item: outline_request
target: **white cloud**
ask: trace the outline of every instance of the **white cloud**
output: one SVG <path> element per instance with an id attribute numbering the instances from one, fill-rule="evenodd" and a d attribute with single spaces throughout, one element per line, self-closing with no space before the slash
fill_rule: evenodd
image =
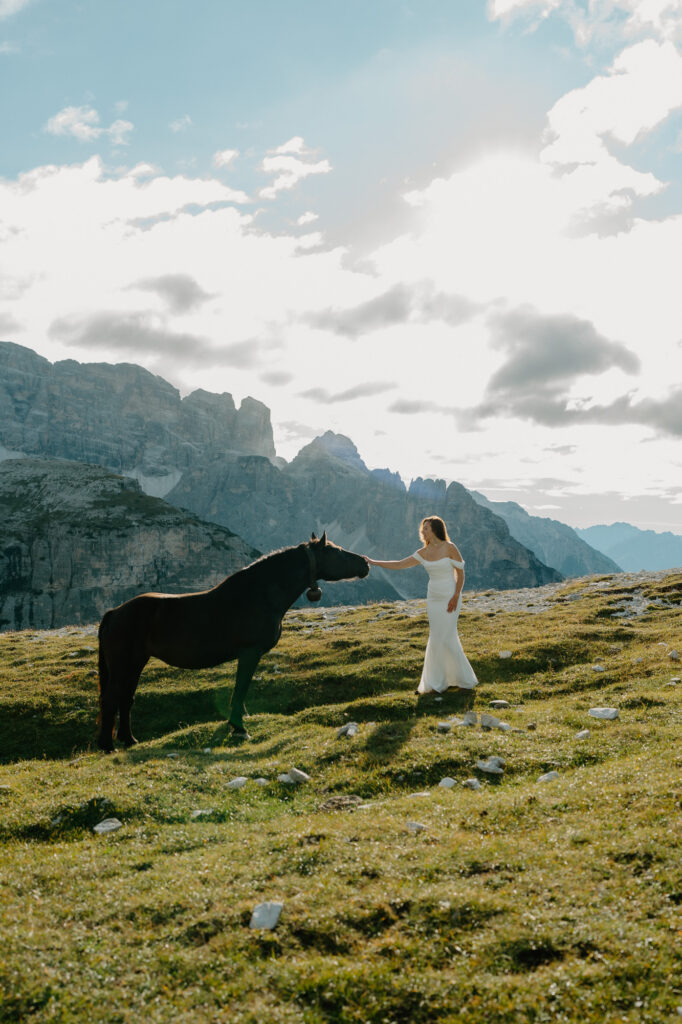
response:
<path id="1" fill-rule="evenodd" d="M 603 140 L 608 136 L 628 146 L 640 136 L 649 132 L 664 121 L 672 111 L 682 106 L 682 57 L 671 42 L 660 43 L 647 39 L 624 50 L 615 60 L 607 75 L 597 76 L 585 87 L 571 91 L 562 97 L 548 113 L 548 127 L 555 140 L 544 150 L 543 158 L 550 162 L 562 164 L 579 163 L 597 163 L 607 155 Z"/>
<path id="2" fill-rule="evenodd" d="M 239 151 L 235 149 L 224 149 L 214 153 L 212 161 L 214 166 L 219 167 L 225 167 L 233 163 L 239 154 Z"/>
<path id="3" fill-rule="evenodd" d="M 296 221 L 297 225 L 302 226 L 315 222 L 319 219 L 319 215 L 311 211 L 307 211 L 300 216 Z"/>
<path id="4" fill-rule="evenodd" d="M 186 114 L 181 117 L 170 122 L 169 125 L 170 130 L 174 133 L 182 132 L 188 129 L 192 124 L 192 118 Z"/>
<path id="5" fill-rule="evenodd" d="M 30 0 L 0 0 L 0 19 L 8 17 L 16 13 L 26 6 L 32 1 Z"/>
<path id="6" fill-rule="evenodd" d="M 261 164 L 264 173 L 277 175 L 270 186 L 260 190 L 259 195 L 266 199 L 273 199 L 279 191 L 292 189 L 298 182 L 311 175 L 324 174 L 329 173 L 332 169 L 330 162 L 326 159 L 315 162 L 303 159 L 297 154 L 309 156 L 311 152 L 305 145 L 304 141 L 301 137 L 297 136 L 270 152 L 275 155 L 266 156 Z"/>
<path id="7" fill-rule="evenodd" d="M 44 130 L 48 133 L 54 135 L 64 135 L 71 136 L 83 142 L 90 142 L 108 135 L 115 146 L 127 145 L 128 141 L 127 137 L 134 127 L 132 123 L 118 118 L 107 128 L 101 126 L 98 112 L 92 107 L 81 106 L 77 107 L 70 106 L 64 108 L 47 121 Z"/>
<path id="8" fill-rule="evenodd" d="M 11 55 L 16 54 L 20 52 L 20 48 L 15 44 L 11 43 L 7 41 L 3 41 L 0 45 L 0 55 Z"/>
<path id="9" fill-rule="evenodd" d="M 569 24 L 579 45 L 586 48 L 595 38 L 609 42 L 630 40 L 653 35 L 662 40 L 682 40 L 682 0 L 591 0 L 587 6 L 573 0 L 489 0 L 488 15 L 492 20 L 510 20 L 517 16 L 536 16 L 535 28 L 545 18 L 552 14 L 563 17 Z"/>
<path id="10" fill-rule="evenodd" d="M 302 137 L 300 136 L 295 136 L 269 152 L 273 153 L 277 155 L 288 154 L 297 154 L 301 155 L 309 152 Z"/>

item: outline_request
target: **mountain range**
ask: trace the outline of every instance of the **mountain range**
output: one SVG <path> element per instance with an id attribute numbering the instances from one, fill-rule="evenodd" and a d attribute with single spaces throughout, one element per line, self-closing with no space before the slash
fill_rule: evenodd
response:
<path id="1" fill-rule="evenodd" d="M 575 531 L 586 543 L 616 561 L 626 570 L 636 571 L 644 569 L 653 570 L 682 567 L 682 536 L 668 532 L 658 532 L 640 529 L 624 522 L 617 522 L 609 525 L 596 525 Z"/>
<path id="2" fill-rule="evenodd" d="M 0 475 L 5 495 L 31 476 L 26 461 L 35 459 L 34 472 L 43 474 L 43 489 L 26 485 L 23 495 L 27 522 L 33 502 L 40 513 L 31 520 L 47 526 L 56 510 L 54 491 L 84 493 L 88 509 L 96 506 L 105 476 L 76 479 L 73 463 L 99 468 L 119 480 L 115 486 L 136 497 L 140 512 L 142 497 L 162 499 L 170 525 L 180 509 L 193 523 L 228 530 L 231 555 L 214 569 L 219 578 L 251 559 L 253 553 L 295 544 L 326 528 L 334 542 L 377 558 L 402 558 L 418 546 L 418 524 L 426 514 L 442 515 L 466 558 L 468 588 L 534 587 L 570 575 L 617 571 L 618 566 L 561 523 L 529 515 L 517 504 L 492 502 L 455 482 L 418 478 L 406 485 L 398 474 L 386 469 L 369 470 L 350 438 L 329 432 L 313 440 L 289 463 L 276 456 L 269 410 L 254 398 L 245 398 L 238 409 L 231 396 L 198 390 L 184 397 L 167 381 L 134 364 L 81 364 L 71 359 L 52 363 L 27 348 L 3 341 L 0 345 Z M 374 570 L 368 580 L 325 587 L 323 600 L 334 604 L 424 596 L 424 573 Z M 141 576 L 129 579 L 131 589 L 188 587 L 190 576 L 202 587 L 214 576 L 195 562 L 174 581 L 143 568 L 151 562 L 140 560 Z M 83 622 L 103 602 L 67 602 L 54 621 L 68 614 Z M 156 542 L 159 564 L 169 562 L 162 529 L 156 531 L 156 541 L 145 535 L 148 555 Z M 27 544 L 16 515 L 11 520 L 14 539 L 2 530 L 0 545 Z M 104 516 L 97 522 L 87 513 L 91 531 L 112 531 Z M 71 501 L 74 544 L 79 536 L 78 501 Z M 132 535 L 143 526 L 139 517 L 128 524 Z M 0 588 L 11 591 L 5 564 Z M 31 619 L 6 611 L 6 622 Z M 69 518 L 65 510 L 59 513 L 62 528 Z M 24 592 L 21 608 L 30 605 Z M 120 586 L 111 599 L 120 599 Z"/>

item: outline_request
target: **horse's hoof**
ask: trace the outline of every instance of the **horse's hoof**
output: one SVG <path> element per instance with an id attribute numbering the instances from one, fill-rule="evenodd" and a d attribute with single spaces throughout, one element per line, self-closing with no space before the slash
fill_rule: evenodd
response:
<path id="1" fill-rule="evenodd" d="M 251 739 L 250 734 L 243 728 L 239 728 L 231 724 L 232 733 L 230 738 L 234 740 L 242 741 Z"/>

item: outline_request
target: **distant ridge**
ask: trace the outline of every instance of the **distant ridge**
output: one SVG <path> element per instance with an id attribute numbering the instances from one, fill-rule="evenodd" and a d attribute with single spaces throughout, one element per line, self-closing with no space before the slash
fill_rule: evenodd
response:
<path id="1" fill-rule="evenodd" d="M 622 568 L 619 564 L 586 538 L 581 538 L 578 531 L 554 519 L 531 515 L 516 502 L 493 502 L 477 491 L 470 492 L 478 503 L 492 511 L 506 522 L 512 536 L 532 551 L 542 562 L 553 567 L 567 577 L 573 577 L 599 573 L 619 572 Z"/>
<path id="2" fill-rule="evenodd" d="M 661 570 L 682 567 L 682 536 L 671 532 L 656 532 L 652 530 L 643 530 L 624 522 L 617 522 L 609 525 L 598 525 L 576 530 L 577 534 L 590 545 L 618 562 L 624 569 L 637 571 L 642 570 Z"/>

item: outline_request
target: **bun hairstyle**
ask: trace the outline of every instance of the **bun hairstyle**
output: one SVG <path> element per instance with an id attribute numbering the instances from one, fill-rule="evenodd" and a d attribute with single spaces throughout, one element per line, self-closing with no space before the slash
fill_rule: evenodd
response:
<path id="1" fill-rule="evenodd" d="M 442 518 L 438 516 L 429 516 L 422 519 L 419 529 L 419 534 L 422 541 L 426 544 L 427 542 L 424 537 L 424 526 L 428 523 L 436 537 L 441 541 L 451 542 L 448 534 L 446 526 Z"/>

